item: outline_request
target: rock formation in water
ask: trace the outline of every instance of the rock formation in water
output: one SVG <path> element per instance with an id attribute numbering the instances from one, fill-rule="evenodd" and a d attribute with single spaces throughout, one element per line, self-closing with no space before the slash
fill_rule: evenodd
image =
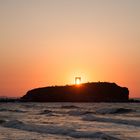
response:
<path id="1" fill-rule="evenodd" d="M 114 83 L 102 82 L 93 82 L 91 83 L 86 83 L 78 85 L 74 85 L 58 86 L 45 87 L 33 89 L 27 92 L 27 94 L 22 97 L 21 96 L 21 101 L 38 102 L 127 102 L 129 99 L 129 92 L 128 88 L 124 87 L 121 87 Z"/>

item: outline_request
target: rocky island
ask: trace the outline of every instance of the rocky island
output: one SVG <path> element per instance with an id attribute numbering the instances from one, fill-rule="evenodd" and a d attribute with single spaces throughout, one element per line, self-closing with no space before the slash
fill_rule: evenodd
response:
<path id="1" fill-rule="evenodd" d="M 114 83 L 102 82 L 94 82 L 90 83 L 84 83 L 79 85 L 75 85 L 57 86 L 52 86 L 39 88 L 33 89 L 29 91 L 20 99 L 21 101 L 30 102 L 125 102 L 129 101 L 129 92 L 128 88 L 124 87 L 121 87 Z"/>

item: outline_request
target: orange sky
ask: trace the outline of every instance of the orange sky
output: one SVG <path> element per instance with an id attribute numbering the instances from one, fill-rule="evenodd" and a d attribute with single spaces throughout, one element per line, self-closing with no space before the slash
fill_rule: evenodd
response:
<path id="1" fill-rule="evenodd" d="M 114 0 L 19 0 L 5 0 L 0 2 L 0 78 L 0 96 L 21 96 L 25 94 L 27 90 L 37 87 L 43 86 L 73 84 L 74 82 L 74 77 L 78 76 L 82 76 L 82 82 L 102 81 L 115 82 L 121 86 L 125 86 L 129 88 L 130 92 L 130 97 L 140 97 L 140 17 L 140 0 L 120 0 L 122 1 Z"/>

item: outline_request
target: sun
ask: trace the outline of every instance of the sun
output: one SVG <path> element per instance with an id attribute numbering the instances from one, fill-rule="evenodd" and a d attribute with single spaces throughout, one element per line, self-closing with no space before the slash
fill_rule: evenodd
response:
<path id="1" fill-rule="evenodd" d="M 80 85 L 81 83 L 81 77 L 75 77 L 75 83 L 76 85 Z"/>

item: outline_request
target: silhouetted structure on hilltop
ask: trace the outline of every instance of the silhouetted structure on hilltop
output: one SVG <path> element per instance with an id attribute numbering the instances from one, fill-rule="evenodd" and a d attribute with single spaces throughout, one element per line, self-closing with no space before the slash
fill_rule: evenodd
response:
<path id="1" fill-rule="evenodd" d="M 75 77 L 75 84 L 80 84 L 81 82 L 81 77 Z"/>
<path id="2" fill-rule="evenodd" d="M 102 82 L 94 82 L 90 83 L 86 83 L 78 85 L 62 86 L 57 86 L 38 88 L 34 89 L 27 92 L 27 94 L 22 97 L 21 96 L 21 101 L 40 102 L 127 102 L 129 98 L 129 93 L 128 88 L 119 86 L 114 83 Z"/>

